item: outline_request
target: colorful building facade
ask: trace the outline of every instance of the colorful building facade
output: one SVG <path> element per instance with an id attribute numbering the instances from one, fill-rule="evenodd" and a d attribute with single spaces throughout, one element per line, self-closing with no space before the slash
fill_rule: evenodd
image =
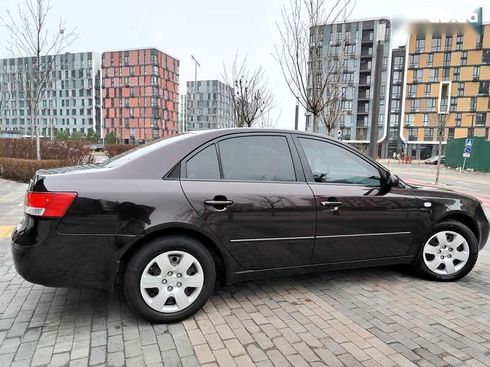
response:
<path id="1" fill-rule="evenodd" d="M 170 135 L 177 134 L 179 73 L 179 61 L 172 57 L 154 48 L 104 52 L 102 56 L 102 117 L 103 123 L 101 136 L 105 137 L 109 134 L 113 134 L 121 143 L 138 144 Z"/>
<path id="2" fill-rule="evenodd" d="M 403 118 L 401 122 L 401 138 L 408 148 L 406 153 L 417 158 L 423 158 L 437 154 L 438 134 L 437 126 L 444 125 L 444 129 L 442 139 L 444 143 L 455 138 L 476 136 L 489 138 L 490 124 L 489 112 L 490 108 L 489 88 L 490 80 L 490 24 L 484 24 L 480 30 L 468 24 L 415 24 L 410 33 L 407 49 L 405 95 L 403 106 Z"/>

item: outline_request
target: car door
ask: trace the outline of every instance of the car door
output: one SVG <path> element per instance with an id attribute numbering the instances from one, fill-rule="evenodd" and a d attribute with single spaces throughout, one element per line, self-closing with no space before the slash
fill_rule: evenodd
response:
<path id="1" fill-rule="evenodd" d="M 419 199 L 403 195 L 403 187 L 391 187 L 382 184 L 381 174 L 377 166 L 350 148 L 339 142 L 302 136 L 298 136 L 295 140 L 304 166 L 307 179 L 314 193 L 317 210 L 317 223 L 315 247 L 311 263 L 330 263 L 407 256 L 418 217 Z"/>
<path id="2" fill-rule="evenodd" d="M 184 192 L 192 206 L 215 235 L 222 240 L 236 260 L 246 269 L 262 269 L 305 265 L 309 264 L 313 252 L 316 215 L 313 193 L 305 180 L 290 134 L 234 134 L 213 142 L 193 155 L 182 163 L 181 184 Z"/>

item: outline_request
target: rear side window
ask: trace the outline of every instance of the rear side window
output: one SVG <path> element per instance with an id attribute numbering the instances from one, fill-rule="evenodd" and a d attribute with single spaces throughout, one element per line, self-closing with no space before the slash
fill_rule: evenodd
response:
<path id="1" fill-rule="evenodd" d="M 247 136 L 227 139 L 219 143 L 219 148 L 224 179 L 233 180 L 268 181 L 296 181 L 293 163 L 288 143 L 286 138 L 281 136 Z"/>
<path id="2" fill-rule="evenodd" d="M 192 179 L 204 179 L 213 180 L 213 179 L 220 180 L 220 174 L 219 167 L 215 145 L 211 145 L 198 153 L 188 160 L 186 165 L 187 173 L 187 178 Z"/>

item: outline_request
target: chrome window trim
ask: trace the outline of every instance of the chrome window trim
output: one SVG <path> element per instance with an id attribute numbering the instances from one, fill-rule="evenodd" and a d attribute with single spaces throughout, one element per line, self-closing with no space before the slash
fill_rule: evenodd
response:
<path id="1" fill-rule="evenodd" d="M 376 233 L 354 234 L 328 235 L 318 236 L 289 237 L 279 237 L 263 238 L 241 239 L 234 239 L 228 240 L 232 243 L 249 242 L 278 241 L 299 240 L 313 239 L 336 238 L 353 237 L 376 236 L 399 235 L 404 235 L 411 234 L 411 232 L 384 232 L 382 233 Z"/>

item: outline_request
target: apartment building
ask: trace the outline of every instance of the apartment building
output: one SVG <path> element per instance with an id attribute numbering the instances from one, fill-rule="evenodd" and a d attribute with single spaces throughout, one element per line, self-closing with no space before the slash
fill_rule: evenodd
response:
<path id="1" fill-rule="evenodd" d="M 339 120 L 338 125 L 334 128 L 334 132 L 341 131 L 342 139 L 349 143 L 353 143 L 361 149 L 366 150 L 369 142 L 371 123 L 373 116 L 373 101 L 375 84 L 380 83 L 380 100 L 378 122 L 378 142 L 380 143 L 386 139 L 387 131 L 387 92 L 389 83 L 390 71 L 391 41 L 391 24 L 389 20 L 381 18 L 348 22 L 321 26 L 321 31 L 324 35 L 321 46 L 322 57 L 316 73 L 318 78 L 325 78 L 321 70 L 328 70 L 331 65 L 339 60 L 343 60 L 342 76 L 339 82 L 342 89 L 342 98 L 341 105 L 344 112 Z M 382 64 L 381 79 L 376 81 L 376 49 L 379 39 L 383 44 Z M 306 113 L 306 131 L 313 131 L 313 115 Z M 320 121 L 318 133 L 326 133 L 324 124 Z M 312 83 L 310 79 L 310 87 Z"/>
<path id="2" fill-rule="evenodd" d="M 397 154 L 403 152 L 403 142 L 400 135 L 400 130 L 402 115 L 402 109 L 404 85 L 405 64 L 406 52 L 406 46 L 401 46 L 392 50 L 391 67 L 390 87 L 388 103 L 388 134 L 384 144 L 387 144 L 387 149 L 383 149 L 386 153 L 385 158 L 393 156 L 393 153 Z"/>
<path id="3" fill-rule="evenodd" d="M 41 136 L 48 137 L 57 132 L 79 133 L 87 134 L 91 128 L 96 132 L 100 124 L 100 55 L 92 52 L 83 52 L 81 53 L 67 53 L 55 56 L 46 56 L 41 59 L 41 63 L 47 68 L 52 68 L 46 86 L 43 90 L 39 102 L 38 108 L 39 123 Z M 0 111 L 0 135 L 5 136 L 20 136 L 33 134 L 33 117 L 37 114 L 32 112 L 27 97 L 30 93 L 28 89 L 24 87 L 36 60 L 33 56 L 22 58 L 9 58 L 0 60 L 0 91 L 4 106 Z"/>
<path id="4" fill-rule="evenodd" d="M 155 139 L 176 134 L 178 130 L 177 122 L 178 108 L 179 61 L 155 48 L 124 50 L 104 52 L 102 56 L 102 67 L 103 135 L 114 134 L 120 142 L 128 144 L 140 144 Z"/>
<path id="5" fill-rule="evenodd" d="M 406 153 L 421 159 L 436 154 L 438 141 L 437 134 L 437 124 L 445 124 L 443 135 L 444 145 L 447 140 L 461 137 L 478 136 L 489 138 L 490 122 L 488 115 L 490 107 L 489 93 L 490 75 L 490 24 L 483 24 L 481 31 L 468 24 L 420 24 L 414 25 L 410 33 L 407 52 L 405 97 L 403 105 L 402 138 L 407 147 Z"/>
<path id="6" fill-rule="evenodd" d="M 187 81 L 187 87 L 186 110 L 187 130 L 194 130 L 211 129 L 233 127 L 232 88 L 228 85 L 217 80 L 201 80 L 197 81 Z"/>

